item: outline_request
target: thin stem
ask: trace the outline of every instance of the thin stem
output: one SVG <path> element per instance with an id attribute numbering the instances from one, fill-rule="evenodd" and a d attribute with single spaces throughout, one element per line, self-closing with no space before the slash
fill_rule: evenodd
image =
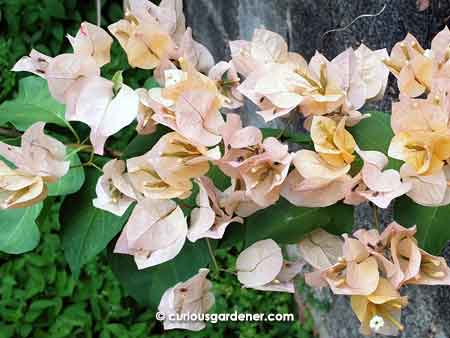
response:
<path id="1" fill-rule="evenodd" d="M 97 26 L 101 26 L 101 0 L 97 0 L 96 2 L 97 18 Z"/>
<path id="2" fill-rule="evenodd" d="M 376 229 L 379 231 L 380 231 L 380 226 L 378 216 L 378 207 L 375 205 L 371 203 L 370 202 L 371 209 L 372 207 L 373 220 L 375 228 Z"/>
<path id="3" fill-rule="evenodd" d="M 92 162 L 91 161 L 90 165 L 98 170 L 103 173 L 103 172 L 102 168 L 101 168 L 94 163 Z"/>
<path id="4" fill-rule="evenodd" d="M 75 137 L 77 145 L 78 144 L 80 144 L 81 140 L 80 142 L 80 138 L 79 136 L 75 130 L 71 125 L 70 122 L 64 120 L 66 125 L 73 135 Z"/>
<path id="5" fill-rule="evenodd" d="M 21 136 L 21 133 L 18 131 L 14 129 L 12 129 L 0 127 L 0 135 L 7 136 L 7 137 L 16 138 Z"/>
<path id="6" fill-rule="evenodd" d="M 211 244 L 208 238 L 206 238 L 206 240 L 208 248 L 209 254 L 213 263 L 215 270 L 220 271 L 220 269 L 216 260 Z"/>

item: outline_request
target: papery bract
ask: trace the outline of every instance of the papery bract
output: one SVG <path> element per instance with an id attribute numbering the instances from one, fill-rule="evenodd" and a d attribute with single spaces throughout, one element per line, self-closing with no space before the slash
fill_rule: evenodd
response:
<path id="1" fill-rule="evenodd" d="M 110 62 L 110 50 L 113 40 L 108 33 L 98 26 L 87 22 L 82 22 L 80 28 L 75 37 L 68 35 L 69 42 L 70 42 L 76 55 L 92 57 L 97 63 L 99 67 L 100 67 Z"/>
<path id="2" fill-rule="evenodd" d="M 122 216 L 128 208 L 137 198 L 133 188 L 130 183 L 126 173 L 125 172 L 125 162 L 123 161 L 114 159 L 105 164 L 103 168 L 103 175 L 99 177 L 96 187 L 96 192 L 97 196 L 93 201 L 94 207 L 108 211 L 118 216 Z"/>
<path id="3" fill-rule="evenodd" d="M 147 198 L 142 200 L 136 205 L 115 246 L 114 252 L 133 256 L 138 269 L 143 269 L 166 262 L 174 258 L 182 249 L 186 239 L 187 231 L 187 225 L 186 220 L 180 207 L 174 202 L 170 200 L 160 200 Z"/>
<path id="4" fill-rule="evenodd" d="M 196 198 L 197 207 L 192 210 L 190 218 L 190 224 L 189 231 L 187 236 L 190 241 L 194 242 L 201 238 L 211 238 L 218 239 L 222 238 L 228 225 L 233 222 L 243 223 L 243 219 L 239 217 L 233 217 L 234 210 L 230 210 L 229 208 L 223 208 L 220 204 L 223 193 L 215 187 L 211 179 L 207 177 L 201 177 L 196 181 L 199 187 L 199 192 Z"/>
<path id="5" fill-rule="evenodd" d="M 386 279 L 381 278 L 377 289 L 371 294 L 367 296 L 355 295 L 351 297 L 351 307 L 361 323 L 360 332 L 365 335 L 371 335 L 375 333 L 387 335 L 397 335 L 399 330 L 403 330 L 403 325 L 400 324 L 401 309 L 407 305 L 407 297 L 402 297 L 396 289 L 386 280 Z M 378 315 L 382 320 L 380 327 L 373 325 L 372 319 Z"/>
<path id="6" fill-rule="evenodd" d="M 209 271 L 208 269 L 200 269 L 198 273 L 186 281 L 178 283 L 164 292 L 158 307 L 158 312 L 166 315 L 163 324 L 165 330 L 176 329 L 185 329 L 193 331 L 198 331 L 206 327 L 204 321 L 183 320 L 171 319 L 170 317 L 195 314 L 198 316 L 207 312 L 213 305 L 215 300 L 214 295 L 211 291 L 212 284 L 206 277 Z"/>
<path id="7" fill-rule="evenodd" d="M 54 182 L 59 178 L 65 175 L 69 170 L 70 162 L 65 160 L 66 148 L 61 142 L 49 136 L 44 134 L 45 123 L 41 122 L 36 122 L 26 130 L 21 139 L 21 147 L 13 146 L 0 142 L 0 154 L 13 163 L 20 170 L 32 176 L 39 176 L 43 178 L 48 182 Z"/>

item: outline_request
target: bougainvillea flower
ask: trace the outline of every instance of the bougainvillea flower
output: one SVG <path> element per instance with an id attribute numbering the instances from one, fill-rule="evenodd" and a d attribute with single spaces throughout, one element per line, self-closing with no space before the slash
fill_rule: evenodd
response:
<path id="1" fill-rule="evenodd" d="M 262 144 L 263 136 L 261 132 L 258 128 L 251 126 L 243 128 L 240 116 L 236 114 L 228 113 L 226 123 L 220 128 L 220 132 L 223 139 L 225 152 L 223 157 L 218 161 L 215 162 L 224 173 L 229 176 L 236 179 L 240 178 L 239 168 L 245 161 L 247 159 L 262 152 Z"/>
<path id="2" fill-rule="evenodd" d="M 379 233 L 378 230 L 374 229 L 367 230 L 365 229 L 359 229 L 353 233 L 353 237 L 357 238 L 366 248 L 371 255 L 376 258 L 380 269 L 383 271 L 385 277 L 389 279 L 393 277 L 397 273 L 399 268 L 390 260 L 390 254 L 387 254 L 385 245 L 383 243 L 383 239 Z"/>
<path id="3" fill-rule="evenodd" d="M 287 175 L 292 158 L 288 151 L 288 146 L 281 143 L 275 138 L 270 137 L 263 140 L 263 151 L 260 155 L 255 155 L 249 158 L 240 166 L 239 171 L 242 178 L 245 183 L 246 191 L 255 203 L 261 206 L 267 206 L 275 203 L 279 198 L 281 186 Z"/>
<path id="4" fill-rule="evenodd" d="M 217 102 L 217 96 L 213 93 L 194 90 L 196 91 L 187 91 L 180 95 L 175 105 L 175 112 L 177 131 L 182 135 L 193 142 L 206 146 L 213 146 L 218 144 L 221 140 L 219 129 L 224 123 L 223 117 L 218 109 Z"/>
<path id="5" fill-rule="evenodd" d="M 318 154 L 312 151 L 306 150 L 300 150 L 294 156 L 293 162 L 295 167 L 289 174 L 282 187 L 281 195 L 294 205 L 310 207 L 323 207 L 331 205 L 344 198 L 351 190 L 355 184 L 351 177 L 346 174 L 350 168 L 346 166 L 339 168 L 333 167 L 328 163 Z"/>
<path id="6" fill-rule="evenodd" d="M 387 84 L 389 74 L 389 70 L 383 62 L 388 56 L 387 49 L 382 49 L 373 51 L 363 44 L 361 44 L 355 51 L 355 55 L 356 55 L 361 77 L 366 87 L 366 100 L 374 100 L 381 99 L 384 94 Z"/>
<path id="7" fill-rule="evenodd" d="M 209 150 L 209 149 L 201 145 L 194 144 L 187 139 L 175 132 L 164 134 L 150 151 L 142 156 L 147 160 L 157 173 L 164 181 L 169 182 L 174 185 L 190 180 L 192 178 L 203 176 L 209 169 L 209 160 L 218 160 L 221 156 L 219 146 Z"/>
<path id="8" fill-rule="evenodd" d="M 431 51 L 425 51 L 420 45 L 416 38 L 410 34 L 407 34 L 406 38 L 402 41 L 395 44 L 392 50 L 389 58 L 384 60 L 384 62 L 389 69 L 398 80 L 398 86 L 401 93 L 411 97 L 416 97 L 431 90 L 431 84 L 433 69 L 433 60 Z"/>
<path id="9" fill-rule="evenodd" d="M 401 309 L 407 305 L 407 297 L 402 297 L 392 284 L 384 278 L 380 278 L 379 283 L 375 291 L 368 296 L 354 295 L 351 298 L 351 307 L 361 323 L 360 332 L 365 335 L 379 334 L 388 335 L 397 335 L 399 331 L 403 331 L 403 326 L 400 322 L 401 313 Z"/>
<path id="10" fill-rule="evenodd" d="M 344 167 L 349 168 L 351 163 L 355 158 L 353 154 L 356 147 L 356 143 L 353 137 L 345 128 L 345 119 L 343 119 L 338 123 L 329 118 L 321 116 L 315 116 L 312 121 L 311 130 L 311 139 L 313 140 L 315 149 L 323 159 L 331 165 L 338 168 Z"/>
<path id="11" fill-rule="evenodd" d="M 214 59 L 212 55 L 207 48 L 203 45 L 195 41 L 192 36 L 192 30 L 188 27 L 185 31 L 181 40 L 178 47 L 170 55 L 171 59 L 177 60 L 183 58 L 199 71 L 206 73 L 214 66 Z"/>
<path id="12" fill-rule="evenodd" d="M 8 167 L 4 162 L 0 161 L 0 209 L 18 208 L 30 206 L 43 200 L 47 195 L 47 188 L 42 177 L 38 176 L 33 176 L 20 170 L 15 170 Z"/>
<path id="13" fill-rule="evenodd" d="M 448 49 L 450 45 L 450 31 L 446 25 L 439 33 L 435 35 L 431 42 L 431 49 L 433 54 L 433 58 L 435 59 L 437 63 L 441 65 L 445 63 L 449 60 L 449 54 Z"/>
<path id="14" fill-rule="evenodd" d="M 400 95 L 400 101 L 392 104 L 391 127 L 395 134 L 418 132 L 435 132 L 448 130 L 448 123 L 449 119 L 448 114 L 445 110 L 439 97 L 426 100 L 424 99 L 413 99 L 404 95 Z"/>
<path id="15" fill-rule="evenodd" d="M 105 164 L 103 167 L 103 175 L 99 177 L 96 187 L 96 192 L 97 196 L 93 201 L 93 205 L 97 208 L 105 210 L 118 216 L 122 216 L 128 208 L 137 198 L 132 186 L 125 172 L 125 162 L 120 160 L 113 159 Z"/>
<path id="16" fill-rule="evenodd" d="M 406 193 L 411 189 L 412 185 L 410 182 L 402 182 L 399 172 L 393 169 L 388 169 L 383 171 L 384 167 L 388 164 L 388 160 L 386 156 L 380 152 L 376 151 L 367 151 L 357 150 L 357 152 L 364 162 L 361 172 L 361 181 L 352 193 L 352 194 L 356 194 L 363 198 L 363 200 L 368 200 L 381 208 L 387 208 L 392 200 Z"/>
<path id="17" fill-rule="evenodd" d="M 283 258 L 281 249 L 276 242 L 271 239 L 265 239 L 257 242 L 248 247 L 240 253 L 236 261 L 237 279 L 246 287 L 256 287 L 265 285 L 272 282 L 280 272 L 283 266 Z"/>
<path id="18" fill-rule="evenodd" d="M 207 146 L 213 146 L 221 142 L 220 127 L 225 123 L 219 110 L 222 106 L 223 98 L 216 87 L 215 82 L 197 71 L 193 67 L 182 60 L 182 65 L 183 71 L 177 70 L 171 70 L 165 71 L 165 80 L 166 88 L 162 91 L 162 96 L 166 103 L 167 110 L 163 113 L 154 115 L 153 119 L 159 123 L 167 126 L 189 139 L 193 142 Z"/>
<path id="19" fill-rule="evenodd" d="M 19 71 L 24 71 L 32 73 L 41 77 L 45 79 L 48 66 L 52 59 L 52 58 L 33 49 L 32 49 L 29 56 L 24 56 L 18 60 L 12 69 L 12 71 L 18 72 Z"/>
<path id="20" fill-rule="evenodd" d="M 253 71 L 262 67 L 266 64 L 277 63 L 285 63 L 288 59 L 288 48 L 287 44 L 279 34 L 263 29 L 255 29 L 251 41 L 238 40 L 230 42 L 230 47 L 232 59 L 238 73 L 239 73 L 246 77 Z"/>
<path id="21" fill-rule="evenodd" d="M 226 189 L 223 193 L 220 200 L 219 204 L 229 215 L 234 213 L 238 216 L 243 217 L 247 217 L 264 208 L 253 201 L 253 200 L 246 191 L 245 184 L 241 179 L 231 179 L 231 186 Z"/>
<path id="22" fill-rule="evenodd" d="M 298 247 L 303 259 L 314 268 L 318 270 L 327 268 L 337 263 L 339 258 L 343 256 L 343 241 L 341 237 L 329 233 L 320 228 L 311 232 L 303 239 L 299 242 Z"/>
<path id="23" fill-rule="evenodd" d="M 433 256 L 418 247 L 417 241 L 414 237 L 416 231 L 416 227 L 406 228 L 393 221 L 385 230 L 381 236 L 382 242 L 390 248 L 393 261 L 397 268 L 397 272 L 390 280 L 393 285 L 397 288 L 404 284 L 450 285 L 450 271 L 444 258 Z"/>
<path id="24" fill-rule="evenodd" d="M 369 295 L 376 289 L 379 281 L 380 275 L 377 261 L 375 257 L 371 256 L 366 247 L 358 240 L 344 235 L 343 256 L 336 264 L 326 269 L 322 272 L 322 276 L 326 281 L 332 290 L 334 294 L 359 295 Z"/>
<path id="25" fill-rule="evenodd" d="M 148 160 L 144 156 L 132 158 L 127 160 L 127 173 L 131 183 L 135 190 L 144 196 L 150 198 L 159 199 L 182 198 L 186 198 L 191 194 L 192 186 L 192 182 L 188 180 L 181 181 L 174 183 L 163 180 L 158 174 L 155 169 Z"/>
<path id="26" fill-rule="evenodd" d="M 406 163 L 400 168 L 400 174 L 403 181 L 411 183 L 411 189 L 407 194 L 413 201 L 421 205 L 428 206 L 442 206 L 450 203 L 450 192 L 448 184 L 450 180 L 450 168 L 447 164 L 441 169 L 430 175 L 418 175 L 413 167 Z"/>
<path id="27" fill-rule="evenodd" d="M 243 219 L 239 217 L 233 217 L 233 211 L 226 208 L 222 208 L 220 204 L 220 200 L 223 193 L 215 187 L 211 179 L 204 176 L 196 180 L 199 187 L 199 191 L 196 200 L 197 207 L 192 210 L 190 218 L 190 225 L 187 237 L 190 241 L 194 242 L 201 238 L 211 238 L 218 239 L 222 238 L 229 224 L 236 222 L 243 223 Z"/>
<path id="28" fill-rule="evenodd" d="M 170 200 L 160 200 L 148 198 L 142 200 L 136 205 L 115 246 L 114 252 L 124 254 L 133 255 L 138 269 L 143 269 L 163 263 L 172 259 L 180 252 L 186 239 L 187 231 L 187 222 L 180 207 L 174 202 Z"/>
<path id="29" fill-rule="evenodd" d="M 420 175 L 431 175 L 442 169 L 446 160 L 450 157 L 450 131 L 444 131 L 428 132 L 424 131 L 414 131 L 410 132 L 402 132 L 395 135 L 391 141 L 388 151 L 388 155 L 393 158 L 405 161 L 409 165 L 413 168 L 416 173 Z"/>
<path id="30" fill-rule="evenodd" d="M 198 90 L 215 93 L 216 95 L 221 96 L 215 82 L 197 70 L 184 58 L 180 58 L 178 61 L 182 70 L 174 69 L 165 72 L 165 88 L 162 94 L 165 98 L 176 102 L 183 93 L 187 91 L 196 91 Z M 221 104 L 220 98 L 218 96 L 217 107 L 220 108 Z"/>
<path id="31" fill-rule="evenodd" d="M 183 4 L 182 0 L 163 0 L 157 5 L 149 1 L 145 2 L 147 12 L 153 17 L 157 20 L 162 29 L 168 33 L 174 40 L 177 44 L 181 40 L 186 29 L 186 23 L 185 17 L 183 11 Z M 131 10 L 133 10 L 133 5 L 136 6 L 141 5 L 142 7 L 142 2 L 138 0 L 139 1 L 131 0 Z"/>
<path id="32" fill-rule="evenodd" d="M 80 28 L 75 37 L 69 35 L 67 36 L 73 48 L 75 54 L 81 56 L 90 56 L 96 61 L 99 67 L 100 67 L 110 62 L 110 50 L 113 40 L 107 32 L 98 26 L 87 22 L 82 22 Z"/>
<path id="33" fill-rule="evenodd" d="M 334 58 L 331 63 L 339 68 L 341 81 L 341 87 L 345 93 L 345 98 L 343 104 L 343 110 L 348 111 L 352 111 L 360 109 L 364 104 L 368 95 L 367 92 L 366 84 L 363 79 L 361 72 L 359 68 L 358 59 L 355 52 L 352 48 L 347 48 L 346 50 Z"/>
<path id="34" fill-rule="evenodd" d="M 265 291 L 286 292 L 293 293 L 295 292 L 294 279 L 302 270 L 305 264 L 304 260 L 300 260 L 293 262 L 284 260 L 281 271 L 277 275 L 274 280 L 264 285 L 258 286 L 254 286 L 251 288 L 258 290 Z"/>
<path id="35" fill-rule="evenodd" d="M 129 87 L 123 83 L 118 93 L 114 96 L 113 82 L 100 77 L 89 77 L 85 82 L 78 94 L 71 95 L 67 103 L 66 119 L 73 121 L 80 121 L 85 123 L 91 127 L 90 139 L 96 154 L 102 155 L 104 151 L 104 145 L 108 137 L 116 133 L 133 122 L 137 118 L 139 103 L 139 95 Z"/>
<path id="36" fill-rule="evenodd" d="M 183 4 L 182 0 L 164 0 L 160 2 L 159 6 L 154 4 L 149 1 L 145 3 L 145 11 L 157 22 L 160 29 L 168 34 L 175 43 L 177 48 L 170 50 L 166 60 L 178 60 L 181 56 L 190 62 L 197 70 L 207 73 L 214 64 L 214 58 L 206 47 L 193 39 L 191 27 L 186 28 L 186 21 L 183 12 Z M 138 6 L 142 7 L 142 3 L 137 2 L 130 6 L 131 11 L 139 11 Z"/>
<path id="37" fill-rule="evenodd" d="M 145 135 L 150 134 L 156 131 L 156 122 L 152 119 L 153 113 L 154 115 L 156 110 L 162 114 L 165 108 L 162 104 L 153 99 L 151 94 L 152 90 L 147 90 L 143 88 L 140 88 L 135 91 L 139 97 L 139 102 L 137 120 L 138 124 L 137 125 L 136 130 L 138 134 Z"/>
<path id="38" fill-rule="evenodd" d="M 54 182 L 59 178 L 65 175 L 69 171 L 70 161 L 65 161 L 66 147 L 59 141 L 49 136 L 44 134 L 45 122 L 36 122 L 26 130 L 22 136 L 21 147 L 16 147 L 0 142 L 0 154 L 13 163 L 20 170 L 32 176 L 39 176 L 44 178 L 48 182 Z"/>
<path id="39" fill-rule="evenodd" d="M 321 54 L 317 52 L 310 61 L 307 69 L 300 71 L 299 75 L 306 79 L 310 86 L 308 90 L 303 93 L 304 98 L 300 106 L 300 110 L 305 116 L 314 115 L 322 115 L 330 113 L 334 111 L 344 103 L 345 96 L 345 92 L 343 88 L 344 82 L 340 75 L 340 71 L 339 66 L 329 61 Z"/>
<path id="40" fill-rule="evenodd" d="M 211 291 L 212 284 L 206 277 L 209 271 L 208 269 L 200 269 L 198 273 L 186 281 L 177 283 L 175 286 L 168 289 L 164 292 L 157 310 L 165 315 L 165 319 L 163 325 L 165 330 L 176 329 L 185 329 L 193 331 L 198 331 L 204 329 L 206 325 L 203 321 L 197 320 L 198 321 L 188 320 L 184 321 L 178 320 L 170 320 L 169 318 L 173 316 L 178 316 L 194 314 L 200 315 L 209 311 L 214 304 L 215 300 L 214 295 Z"/>
<path id="41" fill-rule="evenodd" d="M 256 104 L 260 109 L 257 113 L 263 117 L 266 122 L 287 114 L 301 103 L 303 99 L 301 92 L 307 85 L 306 81 L 299 75 L 293 71 L 289 64 L 278 64 L 274 63 L 265 65 L 250 74 L 238 88 L 239 92 Z"/>
<path id="42" fill-rule="evenodd" d="M 164 32 L 156 20 L 145 10 L 131 11 L 125 14 L 125 18 L 108 26 L 109 31 L 117 39 L 127 55 L 129 64 L 133 67 L 145 69 L 152 69 L 159 65 L 160 59 L 166 55 L 176 47 L 168 33 Z"/>
<path id="43" fill-rule="evenodd" d="M 55 99 L 62 103 L 67 103 L 68 99 L 68 96 L 75 97 L 79 95 L 81 85 L 86 78 L 98 76 L 100 75 L 100 69 L 96 61 L 92 57 L 86 56 L 82 56 L 75 54 L 68 54 L 61 54 L 51 59 L 46 70 L 45 77 L 47 79 L 49 91 Z"/>
<path id="44" fill-rule="evenodd" d="M 353 181 L 349 175 L 345 175 L 334 179 L 323 179 L 319 178 L 315 179 L 305 179 L 294 169 L 287 177 L 282 187 L 281 195 L 291 203 L 297 206 L 310 207 L 324 207 L 332 205 L 343 199 L 347 195 L 354 185 Z"/>
<path id="45" fill-rule="evenodd" d="M 231 60 L 230 62 L 221 61 L 215 65 L 209 70 L 208 77 L 216 82 L 216 84 L 222 94 L 226 99 L 223 104 L 224 108 L 232 109 L 236 109 L 242 106 L 244 98 L 241 94 L 237 89 L 240 83 L 240 79 Z"/>

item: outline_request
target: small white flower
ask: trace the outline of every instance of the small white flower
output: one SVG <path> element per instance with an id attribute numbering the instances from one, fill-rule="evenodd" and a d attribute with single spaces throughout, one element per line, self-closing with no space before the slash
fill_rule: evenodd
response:
<path id="1" fill-rule="evenodd" d="M 370 321 L 369 325 L 371 329 L 377 332 L 384 326 L 384 319 L 380 316 L 375 315 Z"/>
<path id="2" fill-rule="evenodd" d="M 428 58 L 432 59 L 434 57 L 433 52 L 431 49 L 428 49 L 424 51 L 423 55 Z"/>

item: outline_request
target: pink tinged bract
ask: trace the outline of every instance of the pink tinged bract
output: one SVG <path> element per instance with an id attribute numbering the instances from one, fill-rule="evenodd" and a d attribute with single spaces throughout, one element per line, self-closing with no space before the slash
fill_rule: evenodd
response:
<path id="1" fill-rule="evenodd" d="M 4 162 L 0 161 L 0 209 L 20 208 L 30 206 L 43 200 L 47 195 L 47 188 L 42 177 L 38 176 L 32 176 L 19 170 L 15 170 L 8 167 Z"/>
<path id="2" fill-rule="evenodd" d="M 292 158 L 288 151 L 288 146 L 281 143 L 273 137 L 269 137 L 264 140 L 263 145 L 264 152 L 259 155 L 255 155 L 246 160 L 239 169 L 242 178 L 245 183 L 246 191 L 255 203 L 261 206 L 267 206 L 275 203 L 279 198 L 281 187 L 287 175 Z"/>
<path id="3" fill-rule="evenodd" d="M 32 73 L 46 79 L 46 74 L 48 66 L 52 59 L 52 58 L 33 49 L 32 49 L 29 56 L 24 56 L 18 60 L 12 69 L 12 71 L 18 72 L 19 71 L 24 71 Z"/>
<path id="4" fill-rule="evenodd" d="M 214 146 L 222 140 L 218 129 L 224 124 L 223 118 L 217 107 L 216 101 L 217 99 L 215 93 L 197 90 L 189 90 L 181 94 L 176 103 L 175 110 L 177 131 L 192 142 L 206 146 Z"/>
<path id="5" fill-rule="evenodd" d="M 281 271 L 279 273 L 272 282 L 261 286 L 254 286 L 251 288 L 258 290 L 265 291 L 284 292 L 295 293 L 294 279 L 297 274 L 301 273 L 305 264 L 304 260 L 299 260 L 294 262 L 284 261 Z"/>
<path id="6" fill-rule="evenodd" d="M 300 253 L 309 265 L 318 270 L 327 268 L 337 263 L 339 258 L 343 256 L 343 242 L 342 238 L 331 234 L 322 229 L 316 229 L 307 235 L 304 239 L 299 242 L 298 246 Z"/>
<path id="7" fill-rule="evenodd" d="M 382 61 L 388 57 L 387 49 L 382 49 L 373 51 L 363 44 L 362 44 L 355 50 L 355 54 L 358 60 L 358 67 L 360 71 L 362 79 L 366 86 L 366 100 L 376 100 L 381 99 L 384 94 L 387 84 L 389 74 L 389 70 Z"/>
<path id="8" fill-rule="evenodd" d="M 147 198 L 138 202 L 134 209 L 117 242 L 113 252 L 118 253 L 133 255 L 138 269 L 143 269 L 166 262 L 176 257 L 183 247 L 187 233 L 187 222 L 180 207 L 174 202 L 170 200 L 160 200 Z"/>
<path id="9" fill-rule="evenodd" d="M 187 236 L 190 241 L 194 242 L 202 238 L 211 238 L 218 239 L 222 238 L 228 225 L 233 222 L 243 223 L 243 219 L 239 217 L 233 217 L 233 210 L 228 210 L 220 205 L 220 197 L 223 193 L 217 189 L 211 179 L 207 177 L 201 177 L 196 180 L 199 187 L 199 192 L 196 198 L 196 203 L 198 207 L 193 209 L 191 213 L 189 231 Z"/>
<path id="10" fill-rule="evenodd" d="M 104 165 L 103 170 L 103 175 L 99 177 L 96 187 L 96 192 L 97 196 L 93 201 L 93 205 L 97 208 L 105 210 L 118 216 L 122 216 L 128 208 L 137 198 L 125 172 L 125 161 L 113 159 Z"/>
<path id="11" fill-rule="evenodd" d="M 48 182 L 54 182 L 59 178 L 65 175 L 69 171 L 70 161 L 65 161 L 66 149 L 65 145 L 53 138 L 44 134 L 45 122 L 36 122 L 26 130 L 22 136 L 21 147 L 16 147 L 0 142 L 0 154 L 13 163 L 19 169 L 31 175 L 43 177 Z"/>
<path id="12" fill-rule="evenodd" d="M 403 132 L 424 131 L 435 131 L 447 129 L 449 119 L 448 114 L 442 106 L 429 100 L 419 99 L 413 99 L 404 95 L 400 95 L 400 101 L 392 104 L 391 126 L 395 134 Z"/>
<path id="13" fill-rule="evenodd" d="M 74 50 L 74 54 L 78 55 L 81 57 L 88 56 L 93 58 L 97 63 L 99 67 L 101 67 L 110 62 L 110 50 L 113 40 L 107 32 L 98 26 L 87 22 L 81 23 L 80 28 L 75 37 L 69 35 L 67 36 Z"/>
<path id="14" fill-rule="evenodd" d="M 79 92 L 79 82 L 88 77 L 100 75 L 100 69 L 95 61 L 92 57 L 73 54 L 60 54 L 51 60 L 48 65 L 45 78 L 47 79 L 49 90 L 53 97 L 61 103 L 66 103 L 67 96 L 77 96 L 77 92 Z"/>
<path id="15" fill-rule="evenodd" d="M 211 291 L 212 283 L 205 278 L 210 270 L 203 268 L 195 275 L 186 281 L 177 283 L 174 287 L 167 289 L 162 296 L 158 309 L 158 311 L 166 316 L 163 324 L 165 330 L 176 329 L 184 329 L 194 331 L 202 330 L 206 326 L 204 322 L 199 320 L 193 321 L 171 320 L 170 317 L 178 315 L 184 315 L 195 314 L 200 315 L 208 312 L 215 302 L 214 295 Z"/>
<path id="16" fill-rule="evenodd" d="M 236 262 L 236 267 L 238 280 L 246 287 L 262 286 L 273 281 L 280 272 L 283 265 L 283 259 L 281 249 L 276 242 L 270 239 L 266 239 L 253 244 L 240 253 Z"/>
<path id="17" fill-rule="evenodd" d="M 390 169 L 382 171 L 384 167 L 388 164 L 388 160 L 386 156 L 380 152 L 374 151 L 364 151 L 357 149 L 358 153 L 364 162 L 361 172 L 362 180 L 367 189 L 356 193 L 372 202 L 381 208 L 387 208 L 392 200 L 408 192 L 412 186 L 410 182 L 402 183 L 400 175 L 396 170 Z"/>
<path id="18" fill-rule="evenodd" d="M 417 175 L 414 169 L 405 162 L 400 169 L 400 174 L 404 182 L 409 182 L 411 185 L 411 189 L 407 194 L 413 201 L 421 205 L 430 207 L 446 205 L 450 203 L 450 191 L 448 186 L 448 182 L 450 179 L 450 167 L 447 165 L 442 169 L 431 175 Z"/>
<path id="19" fill-rule="evenodd" d="M 114 95 L 112 82 L 100 77 L 91 77 L 86 80 L 78 96 L 73 98 L 74 99 L 69 120 L 82 121 L 91 127 L 90 139 L 96 154 L 102 155 L 104 151 L 104 145 L 108 137 L 116 133 L 123 128 L 131 124 L 138 114 L 139 100 L 139 96 L 129 87 L 123 84 L 117 95 Z"/>

